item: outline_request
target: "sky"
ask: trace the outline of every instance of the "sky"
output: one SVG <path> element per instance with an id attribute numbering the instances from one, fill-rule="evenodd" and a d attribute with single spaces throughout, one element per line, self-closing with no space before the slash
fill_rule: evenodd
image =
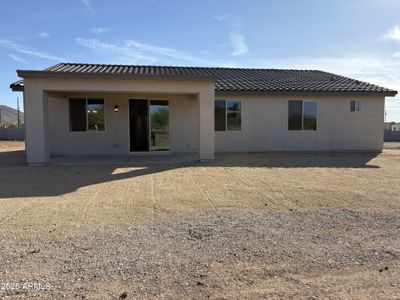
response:
<path id="1" fill-rule="evenodd" d="M 332 1 L 310 0 L 208 0 L 195 1 L 181 0 L 73 0 L 65 1 L 43 0 L 19 1 L 3 0 L 0 16 L 0 104 L 16 107 L 16 98 L 23 95 L 9 90 L 9 84 L 17 80 L 16 69 L 40 70 L 61 62 L 161 65 L 244 67 L 264 68 L 319 69 L 400 90 L 400 0 L 336 0 Z M 400 121 L 400 97 L 386 99 L 387 121 Z"/>

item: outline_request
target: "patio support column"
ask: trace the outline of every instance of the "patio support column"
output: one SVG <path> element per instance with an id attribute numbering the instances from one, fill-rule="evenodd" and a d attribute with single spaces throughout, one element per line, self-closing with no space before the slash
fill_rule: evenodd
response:
<path id="1" fill-rule="evenodd" d="M 198 97 L 199 127 L 199 156 L 200 160 L 210 160 L 214 159 L 215 149 L 215 143 L 214 120 L 214 87 L 202 90 L 199 94 Z"/>
<path id="2" fill-rule="evenodd" d="M 24 94 L 25 140 L 27 161 L 30 166 L 43 165 L 48 164 L 50 160 L 50 156 L 47 132 L 48 123 L 47 102 L 47 93 L 43 91 L 39 81 L 31 80 L 25 80 Z"/>

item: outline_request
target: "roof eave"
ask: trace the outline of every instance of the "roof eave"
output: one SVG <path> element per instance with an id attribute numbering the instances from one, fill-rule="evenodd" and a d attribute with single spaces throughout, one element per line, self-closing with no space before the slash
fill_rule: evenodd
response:
<path id="1" fill-rule="evenodd" d="M 22 78 L 80 78 L 107 79 L 114 79 L 137 80 L 176 80 L 191 81 L 195 80 L 206 81 L 216 81 L 216 77 L 212 76 L 199 76 L 177 75 L 147 75 L 125 74 L 105 74 L 81 73 L 59 72 L 47 71 L 25 70 L 17 70 L 18 76 Z"/>
<path id="2" fill-rule="evenodd" d="M 261 95 L 268 95 L 291 96 L 304 96 L 308 95 L 313 96 L 330 96 L 328 95 L 335 96 L 358 96 L 362 95 L 369 96 L 375 96 L 394 97 L 397 95 L 397 91 L 383 92 L 320 92 L 322 91 L 317 92 L 283 91 L 240 91 L 241 90 L 236 91 L 228 90 L 230 91 L 216 90 L 216 96 L 227 95 L 235 95 L 239 94 L 254 95 L 256 96 Z M 24 86 L 11 84 L 10 87 L 12 91 L 17 92 L 24 92 Z"/>
<path id="3" fill-rule="evenodd" d="M 303 96 L 307 95 L 314 96 L 330 96 L 328 95 L 337 96 L 358 96 L 362 95 L 367 96 L 374 96 L 395 97 L 398 92 L 393 90 L 387 91 L 375 91 L 377 92 L 369 91 L 289 91 L 291 90 L 285 91 L 286 90 L 278 91 L 267 91 L 257 90 L 253 91 L 245 90 L 217 90 L 216 88 L 215 92 L 217 96 L 226 95 L 242 94 L 258 96 L 256 95 L 266 95 L 266 94 L 270 95 L 291 96 Z"/>
<path id="4" fill-rule="evenodd" d="M 24 90 L 24 86 L 18 85 L 10 84 L 10 87 L 13 92 L 23 92 Z"/>

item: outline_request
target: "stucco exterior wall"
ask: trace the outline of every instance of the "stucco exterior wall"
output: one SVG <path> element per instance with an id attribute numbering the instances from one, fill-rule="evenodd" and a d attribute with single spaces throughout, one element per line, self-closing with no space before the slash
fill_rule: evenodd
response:
<path id="1" fill-rule="evenodd" d="M 314 97 L 268 96 L 222 95 L 216 95 L 216 99 L 235 99 L 242 100 L 242 131 L 215 132 L 216 150 L 221 152 L 244 151 L 248 152 L 267 151 L 298 151 L 365 150 L 383 150 L 383 133 L 382 126 L 384 119 L 384 97 L 370 96 L 320 96 Z M 288 131 L 288 100 L 317 100 L 317 131 Z M 362 100 L 362 112 L 350 112 L 350 100 Z"/>
<path id="2" fill-rule="evenodd" d="M 169 94 L 164 95 L 160 94 L 155 95 L 148 94 L 78 93 L 51 93 L 48 100 L 49 125 L 50 155 L 57 155 L 107 154 L 129 154 L 129 99 L 169 100 L 169 110 L 170 152 L 178 153 L 183 152 L 198 152 L 198 122 L 197 101 L 194 96 L 187 95 Z M 71 132 L 69 129 L 69 98 L 99 98 L 104 99 L 105 107 L 105 131 L 99 132 L 88 131 L 84 132 Z M 119 105 L 119 112 L 114 112 L 114 105 Z"/>
<path id="3" fill-rule="evenodd" d="M 41 165 L 49 162 L 51 154 L 110 154 L 129 153 L 128 148 L 129 135 L 128 131 L 128 100 L 121 98 L 123 94 L 130 94 L 143 99 L 152 98 L 148 95 L 158 95 L 165 99 L 165 95 L 177 97 L 171 99 L 171 152 L 177 152 L 196 151 L 201 160 L 213 159 L 215 151 L 214 144 L 214 118 L 213 114 L 214 102 L 214 81 L 208 80 L 142 80 L 80 78 L 82 79 L 60 78 L 24 78 L 24 102 L 26 117 L 26 144 L 27 162 L 31 165 Z M 106 103 L 106 124 L 114 124 L 107 127 L 105 133 L 94 132 L 78 133 L 69 133 L 68 114 L 68 104 L 66 100 L 72 94 L 94 94 L 106 96 L 110 98 Z M 121 109 L 118 115 L 113 114 L 113 107 L 117 102 Z"/>
<path id="4" fill-rule="evenodd" d="M 161 99 L 170 101 L 170 152 L 198 152 L 200 159 L 213 159 L 215 151 L 223 152 L 280 151 L 321 151 L 344 150 L 382 150 L 383 144 L 384 96 L 285 96 L 237 94 L 230 95 L 219 93 L 215 96 L 214 82 L 208 81 L 124 80 L 45 78 L 26 78 L 24 97 L 26 120 L 26 143 L 28 163 L 33 164 L 47 163 L 51 155 L 94 154 L 129 154 L 129 99 Z M 106 132 L 69 132 L 68 97 L 89 96 L 105 98 L 106 111 L 105 116 Z M 214 132 L 214 99 L 242 99 L 242 129 L 238 131 Z M 288 131 L 288 100 L 317 100 L 317 131 Z M 350 112 L 350 100 L 362 100 L 362 112 Z M 113 112 L 114 105 L 118 105 L 121 110 L 117 113 Z"/>

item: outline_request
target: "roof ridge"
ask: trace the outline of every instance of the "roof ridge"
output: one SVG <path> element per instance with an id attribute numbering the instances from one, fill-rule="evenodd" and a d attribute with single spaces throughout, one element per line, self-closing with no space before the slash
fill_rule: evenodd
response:
<path id="1" fill-rule="evenodd" d="M 71 65 L 90 66 L 95 66 L 118 67 L 140 67 L 167 68 L 190 69 L 208 69 L 219 70 L 217 69 L 224 70 L 258 70 L 267 71 L 265 70 L 272 71 L 288 71 L 311 72 L 323 72 L 325 71 L 314 69 L 296 69 L 274 68 L 268 68 L 246 67 L 235 67 L 213 66 L 189 66 L 167 65 L 149 65 L 143 64 L 145 65 L 137 64 L 110 64 L 88 63 L 78 63 L 66 62 L 62 62 L 45 69 L 44 71 L 50 71 L 61 65 L 66 65 L 73 66 Z"/>
<path id="2" fill-rule="evenodd" d="M 45 69 L 44 70 L 44 71 L 48 71 L 56 68 L 62 65 L 64 63 L 58 63 L 56 64 L 51 66 Z"/>

